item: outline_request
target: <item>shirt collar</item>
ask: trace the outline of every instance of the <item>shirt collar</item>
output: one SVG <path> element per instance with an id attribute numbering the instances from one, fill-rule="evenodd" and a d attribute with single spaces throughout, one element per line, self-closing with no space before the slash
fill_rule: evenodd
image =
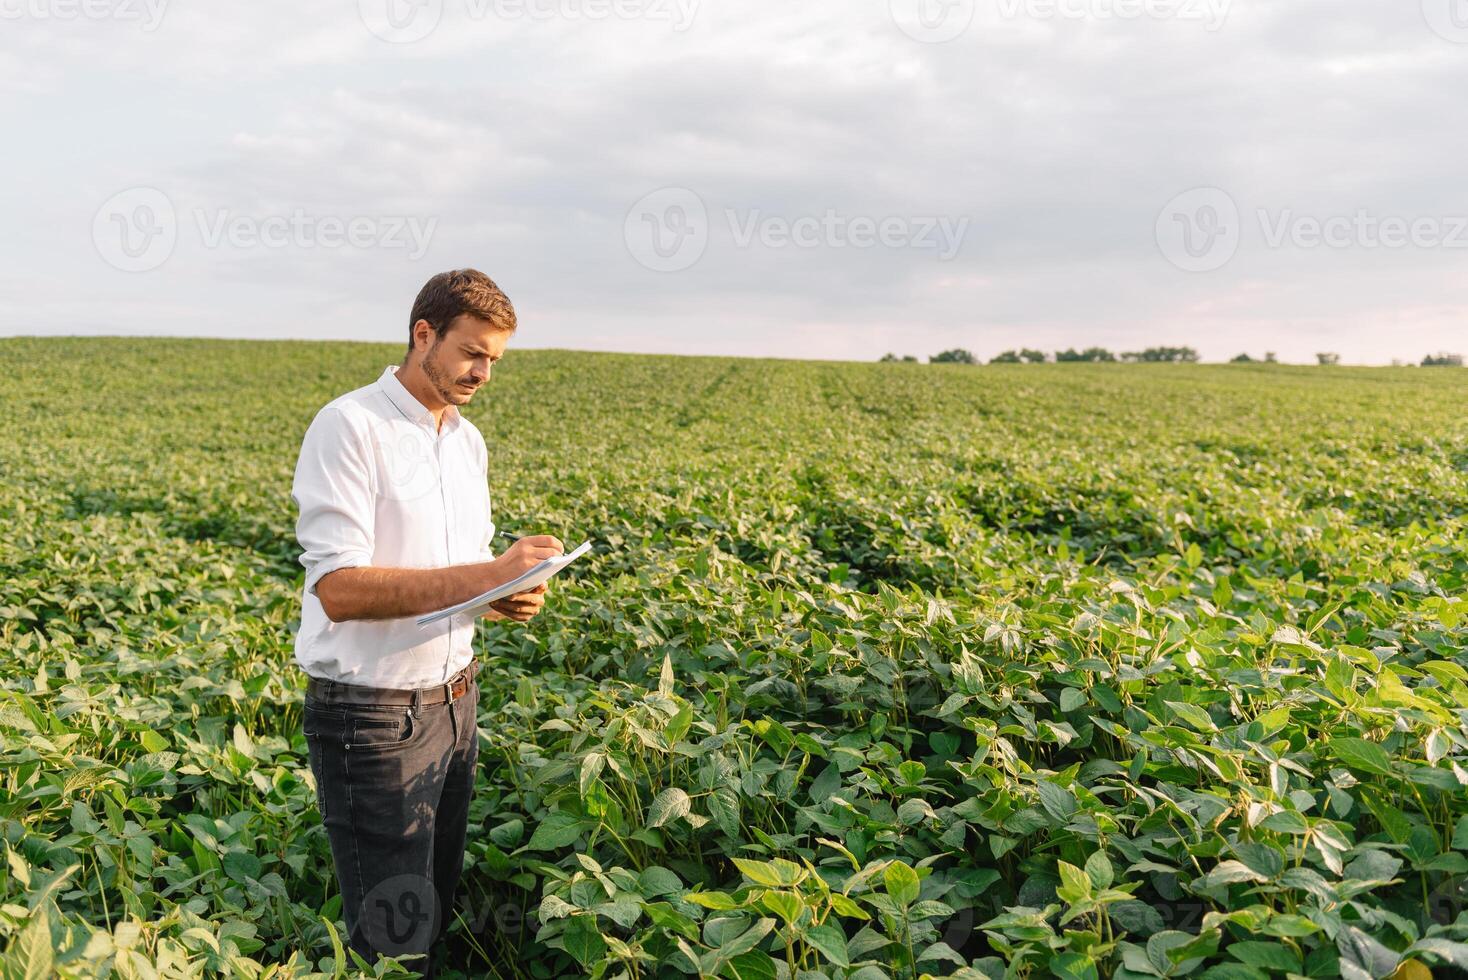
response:
<path id="1" fill-rule="evenodd" d="M 399 365 L 388 365 L 379 379 L 378 385 L 390 401 L 407 419 L 435 431 L 435 423 L 432 413 L 410 392 L 406 388 L 396 376 Z M 442 431 L 446 434 L 453 431 L 457 428 L 460 416 L 456 407 L 450 404 L 444 411 Z"/>

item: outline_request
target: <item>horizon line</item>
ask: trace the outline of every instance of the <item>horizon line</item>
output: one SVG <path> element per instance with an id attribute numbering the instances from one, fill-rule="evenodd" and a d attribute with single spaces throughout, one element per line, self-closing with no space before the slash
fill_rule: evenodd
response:
<path id="1" fill-rule="evenodd" d="M 0 333 L 0 342 L 11 340 L 129 340 L 243 343 L 312 343 L 403 347 L 402 341 L 329 338 L 275 337 L 230 337 L 184 334 L 148 334 L 62 333 L 54 334 Z M 926 359 L 884 351 L 883 358 L 891 354 L 900 360 L 884 362 L 881 358 L 865 360 L 797 356 L 683 353 L 665 351 L 615 350 L 543 346 L 517 346 L 515 350 L 623 356 L 641 356 L 857 364 L 904 363 L 934 366 L 930 356 Z M 1344 362 L 1333 364 L 1253 358 L 1249 361 L 1221 360 L 1167 361 L 1122 361 L 1120 353 L 1101 348 L 1116 355 L 1116 361 L 1056 361 L 1053 356 L 1062 351 L 1045 351 L 1047 364 L 1145 364 L 1227 366 L 1344 367 L 1391 369 L 1427 367 L 1418 361 L 1374 362 L 1370 363 Z M 972 363 L 957 363 L 957 367 L 1010 366 L 980 358 Z M 1435 351 L 1423 356 L 1460 356 L 1455 352 Z M 1036 362 L 1021 362 L 1020 367 L 1034 367 Z M 1008 347 L 995 355 L 1018 350 Z M 903 356 L 914 357 L 912 361 L 900 361 Z M 1077 351 L 1075 346 L 1067 346 L 1064 351 Z"/>

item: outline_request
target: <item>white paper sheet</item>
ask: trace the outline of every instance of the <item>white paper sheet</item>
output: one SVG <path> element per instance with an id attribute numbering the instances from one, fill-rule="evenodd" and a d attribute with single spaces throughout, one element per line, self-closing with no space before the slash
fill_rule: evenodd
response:
<path id="1" fill-rule="evenodd" d="M 512 581 L 457 605 L 417 618 L 415 622 L 419 626 L 426 626 L 452 615 L 463 614 L 478 615 L 487 609 L 492 603 L 504 598 L 534 589 L 549 579 L 574 560 L 590 550 L 592 542 L 586 541 L 570 552 L 544 560 Z"/>

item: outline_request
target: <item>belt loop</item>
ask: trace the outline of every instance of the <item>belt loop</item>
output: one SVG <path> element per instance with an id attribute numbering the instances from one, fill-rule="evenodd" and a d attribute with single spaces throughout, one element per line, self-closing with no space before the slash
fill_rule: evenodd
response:
<path id="1" fill-rule="evenodd" d="M 414 688 L 410 709 L 415 720 L 420 718 L 421 714 L 421 689 Z"/>

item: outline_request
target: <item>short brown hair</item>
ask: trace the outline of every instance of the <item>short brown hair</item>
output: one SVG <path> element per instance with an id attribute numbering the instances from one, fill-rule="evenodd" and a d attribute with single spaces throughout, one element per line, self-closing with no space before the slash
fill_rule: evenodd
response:
<path id="1" fill-rule="evenodd" d="M 437 337 L 441 339 L 457 316 L 467 314 L 487 321 L 498 329 L 513 332 L 517 324 L 515 312 L 507 296 L 487 275 L 470 267 L 437 274 L 428 280 L 415 299 L 410 316 L 409 352 L 413 350 L 413 328 L 419 320 L 426 320 L 434 329 Z"/>

